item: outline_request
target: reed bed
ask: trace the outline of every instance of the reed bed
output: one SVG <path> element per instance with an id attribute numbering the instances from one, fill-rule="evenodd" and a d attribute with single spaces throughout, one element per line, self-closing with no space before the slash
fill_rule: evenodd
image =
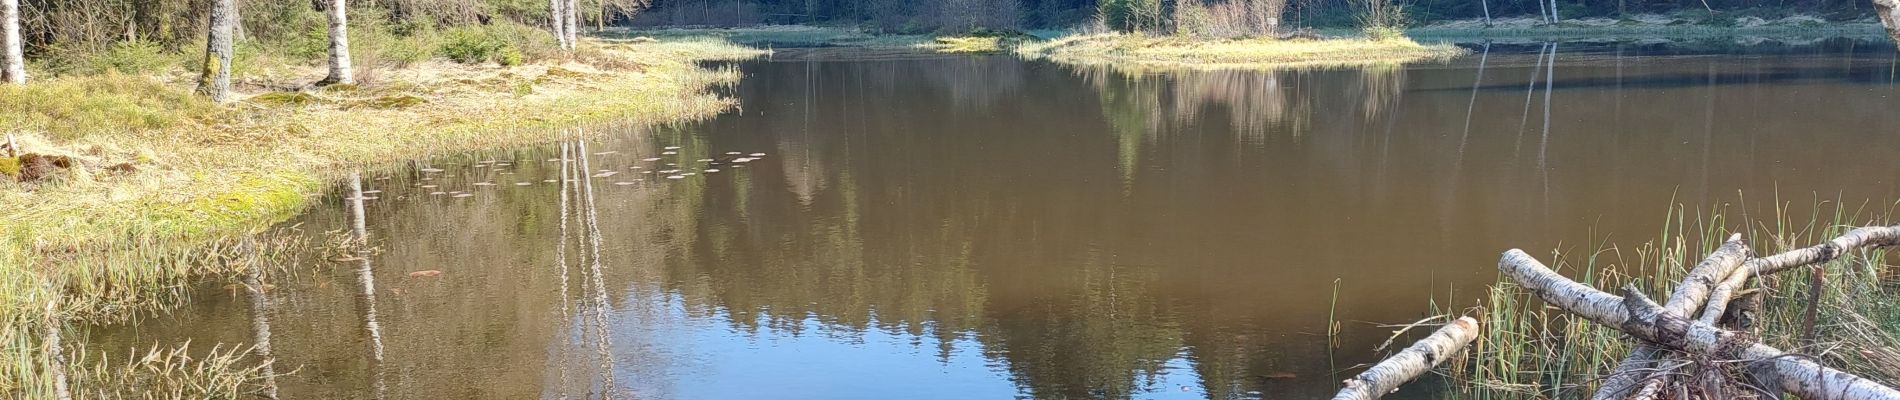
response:
<path id="1" fill-rule="evenodd" d="M 1461 399 L 1586 399 L 1595 391 L 1599 377 L 1613 370 L 1632 346 L 1624 334 L 1546 305 L 1502 276 L 1486 292 L 1477 311 L 1485 321 L 1481 335 L 1463 357 L 1440 367 L 1451 383 L 1443 397 Z M 1804 215 L 1777 197 L 1772 216 L 1748 216 L 1746 209 L 1721 206 L 1699 209 L 1679 205 L 1669 209 L 1655 238 L 1632 246 L 1594 237 L 1584 251 L 1553 250 L 1554 269 L 1593 287 L 1617 287 L 1631 283 L 1656 298 L 1666 298 L 1677 282 L 1730 233 L 1741 232 L 1760 256 L 1821 243 L 1859 226 L 1886 225 L 1893 221 L 1892 205 L 1845 204 L 1838 200 L 1817 199 Z M 1823 359 L 1824 363 L 1891 385 L 1900 379 L 1900 308 L 1893 300 L 1897 275 L 1879 250 L 1846 256 L 1819 266 L 1824 288 L 1817 305 L 1808 302 L 1809 273 L 1788 273 L 1750 284 L 1764 302 L 1750 328 L 1768 344 Z M 1811 305 L 1818 315 L 1813 330 L 1804 322 Z M 1441 311 L 1436 299 L 1432 301 L 1433 312 Z"/>

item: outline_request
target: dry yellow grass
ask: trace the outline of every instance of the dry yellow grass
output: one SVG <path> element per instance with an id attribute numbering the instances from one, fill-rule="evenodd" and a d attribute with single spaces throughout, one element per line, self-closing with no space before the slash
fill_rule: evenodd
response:
<path id="1" fill-rule="evenodd" d="M 931 49 L 944 53 L 985 53 L 998 52 L 1004 49 L 1002 37 L 937 37 L 930 43 L 919 44 L 918 47 Z"/>
<path id="2" fill-rule="evenodd" d="M 1019 46 L 1015 52 L 1025 57 L 1044 58 L 1067 64 L 1102 65 L 1133 69 L 1260 69 L 1328 67 L 1387 64 L 1448 59 L 1466 53 L 1463 49 L 1450 45 L 1423 45 L 1408 39 L 1379 40 L 1359 39 L 1270 39 L 1266 38 L 1218 39 L 1112 33 L 1075 35 Z"/>
<path id="3" fill-rule="evenodd" d="M 0 102 L 0 122 L 15 129 L 25 151 L 73 156 L 84 166 L 75 172 L 41 184 L 0 183 L 0 304 L 0 320 L 19 321 L 49 299 L 44 287 L 59 286 L 64 293 L 62 315 L 101 317 L 146 301 L 162 288 L 218 267 L 216 262 L 191 262 L 189 254 L 209 255 L 200 248 L 219 239 L 253 234 L 296 213 L 330 181 L 346 170 L 445 153 L 555 141 L 557 128 L 600 122 L 656 123 L 709 117 L 734 104 L 707 89 L 739 80 L 737 70 L 699 68 L 698 60 L 751 58 L 763 52 L 721 41 L 683 40 L 656 43 L 588 42 L 576 58 L 511 67 L 473 66 L 435 62 L 397 71 L 381 71 L 374 85 L 292 93 L 246 93 L 245 100 L 219 108 L 185 96 L 183 101 L 135 101 L 141 98 L 175 99 L 190 89 L 189 83 L 156 76 L 109 75 L 55 78 L 22 87 L 0 88 L 0 99 L 38 93 L 37 103 L 108 103 L 113 107 L 66 107 Z M 130 110 L 122 113 L 64 115 L 62 110 Z M 138 169 L 130 173 L 106 172 L 105 167 L 125 163 Z M 121 94 L 119 87 L 155 93 Z M 94 121 L 84 127 L 67 121 Z M 311 70 L 311 82 L 323 73 Z"/>

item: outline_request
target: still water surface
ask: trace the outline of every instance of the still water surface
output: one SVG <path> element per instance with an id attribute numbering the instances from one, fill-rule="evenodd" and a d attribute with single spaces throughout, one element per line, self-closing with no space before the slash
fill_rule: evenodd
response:
<path id="1" fill-rule="evenodd" d="M 1778 195 L 1802 208 L 1817 196 L 1883 206 L 1900 195 L 1900 84 L 1891 45 L 1829 42 L 1817 46 L 1699 52 L 1611 45 L 1493 46 L 1449 63 L 1325 71 L 1122 73 L 987 56 L 851 57 L 849 53 L 782 51 L 775 59 L 742 62 L 741 110 L 700 124 L 606 131 L 588 150 L 593 213 L 579 201 L 562 207 L 556 147 L 453 156 L 365 180 L 364 234 L 379 251 L 360 261 L 314 249 L 271 277 L 266 315 L 284 398 L 500 399 L 597 397 L 687 399 L 1318 398 L 1329 395 L 1392 331 L 1371 323 L 1407 323 L 1427 315 L 1432 299 L 1453 308 L 1472 307 L 1503 249 L 1583 251 L 1594 239 L 1636 243 L 1654 234 L 1671 203 L 1765 213 Z M 94 348 L 254 342 L 254 299 L 217 282 L 174 313 L 92 331 Z M 354 221 L 348 185 L 292 224 L 314 244 L 349 236 Z M 1435 384 L 1410 385 L 1393 398 L 1434 398 Z M 1341 321 L 1338 340 L 1328 340 L 1329 319 Z"/>

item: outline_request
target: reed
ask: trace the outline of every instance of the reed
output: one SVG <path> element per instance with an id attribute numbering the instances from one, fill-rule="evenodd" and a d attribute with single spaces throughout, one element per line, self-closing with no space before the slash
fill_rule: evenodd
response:
<path id="1" fill-rule="evenodd" d="M 1586 398 L 1595 390 L 1598 377 L 1612 370 L 1631 347 L 1622 333 L 1549 307 L 1502 276 L 1486 290 L 1480 311 L 1485 318 L 1484 331 L 1463 360 L 1447 364 L 1443 371 L 1453 384 L 1444 397 L 1465 399 Z M 1594 237 L 1585 252 L 1552 251 L 1553 268 L 1595 287 L 1618 287 L 1631 283 L 1653 296 L 1664 297 L 1700 259 L 1715 249 L 1730 232 L 1739 229 L 1762 256 L 1822 242 L 1860 226 L 1883 225 L 1890 221 L 1892 207 L 1878 213 L 1869 205 L 1846 205 L 1837 200 L 1814 199 L 1809 214 L 1796 214 L 1792 205 L 1776 198 L 1773 215 L 1764 220 L 1747 214 L 1746 208 L 1715 207 L 1696 209 L 1678 205 L 1667 210 L 1655 238 L 1630 246 Z M 1890 300 L 1896 276 L 1879 251 L 1845 257 L 1822 266 L 1826 285 L 1819 305 L 1818 334 L 1810 346 L 1800 346 L 1807 303 L 1808 275 L 1788 273 L 1755 286 L 1766 299 L 1753 327 L 1767 344 L 1821 357 L 1829 363 L 1874 379 L 1892 381 L 1900 372 L 1900 304 Z"/>

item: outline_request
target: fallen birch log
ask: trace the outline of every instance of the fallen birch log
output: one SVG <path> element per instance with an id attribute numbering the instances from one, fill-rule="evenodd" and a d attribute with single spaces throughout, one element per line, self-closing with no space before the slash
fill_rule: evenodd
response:
<path id="1" fill-rule="evenodd" d="M 1749 253 L 1748 247 L 1742 240 L 1741 233 L 1731 234 L 1727 241 L 1687 273 L 1681 284 L 1677 286 L 1664 306 L 1667 311 L 1679 317 L 1693 317 L 1720 284 L 1742 266 Z M 1662 353 L 1651 344 L 1641 343 L 1608 375 L 1604 376 L 1602 384 L 1591 399 L 1598 400 L 1620 399 L 1641 383 L 1654 379 L 1650 373 L 1643 372 L 1652 368 Z"/>
<path id="2" fill-rule="evenodd" d="M 1399 386 L 1414 379 L 1455 354 L 1477 338 L 1479 331 L 1479 321 L 1471 317 L 1462 317 L 1447 324 L 1432 334 L 1400 352 L 1389 357 L 1344 383 L 1344 388 L 1334 396 L 1333 400 L 1373 400 L 1392 392 Z"/>
<path id="3" fill-rule="evenodd" d="M 1863 378 L 1821 365 L 1807 357 L 1790 354 L 1758 342 L 1745 334 L 1726 330 L 1674 315 L 1648 299 L 1634 288 L 1626 287 L 1622 297 L 1603 292 L 1564 277 L 1522 251 L 1514 249 L 1504 253 L 1499 265 L 1500 271 L 1536 296 L 1553 306 L 1665 348 L 1724 359 L 1747 361 L 1753 370 L 1763 372 L 1772 384 L 1781 390 L 1808 400 L 1900 400 L 1900 391 Z"/>

